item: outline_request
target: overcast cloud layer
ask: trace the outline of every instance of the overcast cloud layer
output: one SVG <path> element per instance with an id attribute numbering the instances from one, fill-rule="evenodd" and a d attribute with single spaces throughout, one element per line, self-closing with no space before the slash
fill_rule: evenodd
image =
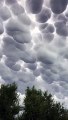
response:
<path id="1" fill-rule="evenodd" d="M 44 92 L 44 90 L 48 90 L 53 95 L 55 99 L 65 103 L 66 108 L 68 105 L 68 0 L 0 0 L 0 84 L 6 83 L 5 84 L 14 82 L 15 81 L 18 85 L 18 90 L 19 92 L 24 94 L 24 92 L 27 86 L 31 86 L 30 87 L 34 85 L 38 88 L 41 88 Z"/>

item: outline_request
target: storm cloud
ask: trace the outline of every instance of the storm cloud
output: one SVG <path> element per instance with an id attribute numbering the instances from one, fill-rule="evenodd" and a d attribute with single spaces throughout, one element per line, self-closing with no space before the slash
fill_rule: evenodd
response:
<path id="1" fill-rule="evenodd" d="M 68 1 L 66 0 L 1 0 L 0 3 L 0 84 L 4 83 L 4 84 L 16 82 L 18 86 L 18 92 L 22 93 L 23 95 L 27 86 L 31 86 L 35 85 L 37 89 L 38 88 L 42 89 L 44 92 L 44 90 L 48 90 L 53 96 L 56 100 L 63 102 L 65 102 L 65 106 L 67 105 L 68 95 L 68 44 Z"/>

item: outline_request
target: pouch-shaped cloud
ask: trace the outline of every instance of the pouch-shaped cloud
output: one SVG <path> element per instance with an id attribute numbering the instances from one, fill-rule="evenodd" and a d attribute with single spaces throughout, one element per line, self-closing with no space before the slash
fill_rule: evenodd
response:
<path id="1" fill-rule="evenodd" d="M 24 13 L 24 14 L 19 15 L 18 18 L 20 21 L 21 22 L 25 25 L 29 25 L 27 26 L 31 25 L 32 22 L 29 17 L 30 16 L 26 16 L 28 15 Z"/>
<path id="2" fill-rule="evenodd" d="M 19 71 L 21 67 L 19 64 L 16 64 L 11 67 L 11 69 L 15 71 Z"/>
<path id="3" fill-rule="evenodd" d="M 48 50 L 47 49 L 46 47 L 46 51 L 44 47 L 42 48 L 41 46 L 38 50 L 37 57 L 38 55 L 38 60 L 44 63 L 45 64 L 53 64 L 57 57 L 57 55 L 55 53 Z"/>
<path id="4" fill-rule="evenodd" d="M 37 17 L 36 18 L 38 22 L 43 23 L 47 22 L 47 20 L 51 17 L 51 13 L 50 9 L 46 8 L 42 8 L 41 12 L 35 16 Z"/>
<path id="5" fill-rule="evenodd" d="M 26 0 L 26 7 L 27 11 L 33 14 L 36 14 L 40 12 L 42 8 L 43 0 Z"/>
<path id="6" fill-rule="evenodd" d="M 37 88 L 41 88 L 43 90 L 47 90 L 62 101 L 63 97 L 65 103 L 65 97 L 67 97 L 68 93 L 68 85 L 67 87 L 68 79 L 68 67 L 67 69 L 68 63 L 68 11 L 67 0 L 0 0 L 0 84 L 5 83 L 5 84 L 9 83 L 16 82 L 18 86 L 18 91 L 24 93 L 27 86 L 31 86 L 35 85 Z"/>
<path id="7" fill-rule="evenodd" d="M 44 25 L 45 26 L 40 26 L 44 28 L 40 31 L 43 33 L 53 33 L 55 29 L 53 25 L 51 24 L 46 24 L 46 26 Z"/>
<path id="8" fill-rule="evenodd" d="M 63 14 L 59 14 L 57 19 L 59 20 L 57 21 L 62 21 L 67 22 L 67 19 L 65 15 Z"/>
<path id="9" fill-rule="evenodd" d="M 14 40 L 20 43 L 24 43 L 23 44 L 25 43 L 29 43 L 31 40 L 31 36 L 29 32 L 28 33 L 18 32 L 19 33 L 15 33 L 13 36 Z"/>
<path id="10" fill-rule="evenodd" d="M 27 29 L 27 26 L 23 24 L 16 19 L 11 18 L 6 25 L 6 30 L 9 35 L 13 35 L 16 31 L 16 33 L 21 32 L 29 32 L 29 29 Z"/>
<path id="11" fill-rule="evenodd" d="M 65 22 L 63 21 L 59 21 L 61 22 L 57 22 L 55 23 L 56 29 L 56 33 L 62 36 L 68 36 L 68 28 L 67 30 L 68 27 L 67 27 Z"/>
<path id="12" fill-rule="evenodd" d="M 11 7 L 12 12 L 16 15 L 19 15 L 24 13 L 24 8 L 20 5 L 17 3 L 15 5 L 14 3 Z"/>
<path id="13" fill-rule="evenodd" d="M 37 65 L 36 63 L 30 64 L 32 63 L 27 63 L 25 66 L 30 69 L 34 71 L 36 69 Z"/>
<path id="14" fill-rule="evenodd" d="M 50 0 L 50 3 L 51 9 L 55 14 L 59 14 L 63 12 L 64 12 L 65 8 L 66 10 L 67 4 L 67 0 Z"/>
<path id="15" fill-rule="evenodd" d="M 0 15 L 1 19 L 6 20 L 10 18 L 11 16 L 11 14 L 8 8 L 9 7 L 4 6 L 0 8 Z"/>

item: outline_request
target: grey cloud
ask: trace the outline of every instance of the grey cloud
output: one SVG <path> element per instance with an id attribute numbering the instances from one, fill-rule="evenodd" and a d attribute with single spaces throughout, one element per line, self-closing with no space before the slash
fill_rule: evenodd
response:
<path id="1" fill-rule="evenodd" d="M 29 30 L 31 29 L 28 28 L 27 30 L 27 25 L 25 25 L 19 21 L 16 20 L 16 22 L 14 19 L 10 19 L 7 24 L 6 26 L 6 30 L 9 36 L 10 34 L 14 39 L 16 41 L 20 43 L 27 43 L 31 41 L 31 36 Z"/>
<path id="2" fill-rule="evenodd" d="M 15 66 L 16 60 L 11 58 L 10 56 L 9 59 L 8 57 L 5 61 L 5 63 L 10 69 L 14 64 Z"/>
<path id="3" fill-rule="evenodd" d="M 5 56 L 14 57 L 15 58 L 16 56 L 16 59 L 19 59 L 19 55 L 20 53 L 19 49 L 16 48 L 13 40 L 14 39 L 8 38 L 9 39 L 5 38 L 2 40 L 4 41 L 3 46 L 3 54 L 7 55 Z"/>
<path id="4" fill-rule="evenodd" d="M 1 8 L 5 0 L 1 0 L 0 2 L 0 6 Z"/>
<path id="5" fill-rule="evenodd" d="M 34 54 L 30 51 L 28 49 L 28 52 L 24 51 L 26 52 L 22 53 L 21 58 L 20 56 L 21 60 L 22 60 L 26 63 L 35 63 L 36 62 L 36 58 L 35 54 Z"/>
<path id="6" fill-rule="evenodd" d="M 21 72 L 18 74 L 18 76 L 19 80 L 23 82 L 27 82 L 32 81 L 35 79 L 34 75 L 28 72 L 23 72 L 25 71 Z"/>
<path id="7" fill-rule="evenodd" d="M 6 20 L 10 18 L 11 16 L 11 14 L 8 8 L 9 7 L 4 6 L 0 8 L 0 17 L 4 20 Z"/>
<path id="8" fill-rule="evenodd" d="M 4 63 L 0 63 L 0 74 L 2 78 L 5 82 L 6 84 L 8 80 L 9 84 L 10 83 L 14 80 L 13 77 L 14 77 L 10 70 L 9 71 L 9 67 L 8 69 Z"/>
<path id="9" fill-rule="evenodd" d="M 43 31 L 40 32 L 45 33 L 53 33 L 55 30 L 54 26 L 51 24 L 46 24 L 45 28 L 41 30 Z"/>
<path id="10" fill-rule="evenodd" d="M 21 68 L 22 67 L 18 64 L 16 64 L 12 66 L 11 69 L 15 71 L 19 71 Z"/>
<path id="11" fill-rule="evenodd" d="M 45 31 L 52 33 L 54 32 L 54 26 L 51 24 L 49 24 L 46 29 L 48 29 Z"/>
<path id="12" fill-rule="evenodd" d="M 39 28 L 42 32 L 48 25 L 48 23 L 43 23 L 45 24 L 41 24 L 40 23 Z"/>
<path id="13" fill-rule="evenodd" d="M 36 63 L 30 64 L 32 63 L 29 63 L 24 66 L 34 71 L 36 69 L 37 65 Z"/>
<path id="14" fill-rule="evenodd" d="M 43 33 L 43 39 L 46 41 L 51 42 L 54 38 L 54 34 L 50 33 Z"/>
<path id="15" fill-rule="evenodd" d="M 16 47 L 16 45 L 13 39 L 9 37 L 5 37 L 7 38 L 3 38 L 4 43 L 3 44 L 3 54 L 4 54 L 8 57 L 12 57 L 18 61 L 19 59 L 22 60 L 27 63 L 34 63 L 36 60 L 36 58 L 34 54 L 32 53 L 30 53 L 32 52 L 28 50 L 26 51 L 22 51 Z"/>
<path id="16" fill-rule="evenodd" d="M 4 24 L 0 23 L 0 33 L 1 35 L 4 31 L 3 25 Z"/>
<path id="17" fill-rule="evenodd" d="M 8 57 L 7 59 L 6 57 L 5 64 L 6 66 L 15 71 L 19 71 L 21 68 L 21 66 L 20 65 L 16 63 L 16 59 L 12 57 Z"/>
<path id="18" fill-rule="evenodd" d="M 20 21 L 21 22 L 24 24 L 29 26 L 30 24 L 31 26 L 31 22 L 32 22 L 28 16 L 24 13 L 24 14 L 19 15 L 18 18 Z"/>
<path id="19" fill-rule="evenodd" d="M 66 10 L 67 4 L 67 0 L 56 0 L 58 1 L 54 0 L 51 0 L 50 3 L 51 9 L 55 14 L 59 14 L 63 12 L 64 12 L 65 8 Z"/>
<path id="20" fill-rule="evenodd" d="M 14 33 L 23 32 L 28 32 L 29 30 L 29 28 L 28 30 L 26 25 L 25 27 L 25 25 L 21 23 L 16 19 L 11 18 L 6 25 L 6 30 L 9 35 L 13 35 Z"/>
<path id="21" fill-rule="evenodd" d="M 45 23 L 47 24 L 43 24 L 39 26 L 39 28 L 42 34 L 44 40 L 50 42 L 54 39 L 54 34 L 53 34 L 55 30 L 54 26 L 51 24 Z"/>
<path id="22" fill-rule="evenodd" d="M 58 20 L 61 21 L 67 22 L 67 19 L 65 15 L 64 14 L 60 14 L 59 16 L 58 14 Z"/>
<path id="23" fill-rule="evenodd" d="M 0 5 L 0 35 L 1 33 L 0 41 L 1 39 L 0 46 L 0 77 L 1 77 L 0 81 L 1 85 L 3 83 L 7 84 L 8 83 L 16 82 L 18 86 L 18 91 L 22 93 L 24 93 L 27 86 L 31 86 L 35 85 L 37 88 L 41 88 L 43 90 L 47 90 L 54 95 L 61 101 L 66 101 L 65 99 L 68 95 L 68 84 L 67 86 L 68 80 L 68 67 L 67 69 L 68 61 L 68 47 L 67 43 L 68 43 L 67 39 L 68 35 L 68 31 L 67 27 L 68 19 L 66 13 L 67 10 L 65 11 L 67 4 L 66 0 L 65 1 L 61 0 L 56 2 L 56 0 L 44 0 L 44 3 L 43 0 L 21 0 L 17 2 L 16 0 L 5 0 L 5 6 L 2 1 L 4 0 L 1 0 Z M 40 14 L 40 20 L 44 22 L 40 22 L 36 19 L 38 18 L 34 19 L 34 18 L 39 16 Z M 47 10 L 47 14 L 42 12 L 45 7 L 45 11 Z M 25 7 L 24 4 L 20 4 L 18 3 L 22 1 L 22 3 L 27 2 L 25 3 Z M 48 11 L 50 11 L 50 16 L 49 18 L 49 13 Z M 42 19 L 42 16 L 44 16 L 44 19 Z"/>
<path id="24" fill-rule="evenodd" d="M 32 14 L 36 14 L 40 12 L 42 8 L 43 0 L 28 0 L 30 1 L 26 0 L 26 7 L 27 11 L 31 12 Z"/>
<path id="25" fill-rule="evenodd" d="M 55 24 L 56 28 L 56 33 L 62 36 L 68 36 L 68 30 L 65 22 L 61 21 L 60 22 L 56 22 Z"/>
<path id="26" fill-rule="evenodd" d="M 7 5 L 11 5 L 17 2 L 17 0 L 5 0 L 5 1 Z"/>
<path id="27" fill-rule="evenodd" d="M 26 47 L 25 46 L 25 45 L 17 42 L 12 38 L 9 36 L 5 36 L 7 37 L 3 37 L 4 46 L 5 44 L 7 46 L 12 44 L 13 45 L 20 50 L 24 51 Z"/>
<path id="28" fill-rule="evenodd" d="M 41 76 L 40 75 L 41 73 L 39 68 L 38 68 L 34 70 L 33 73 L 35 77 Z"/>
<path id="29" fill-rule="evenodd" d="M 44 47 L 42 48 L 43 47 L 39 48 L 38 53 L 37 51 L 38 60 L 46 64 L 53 64 L 57 57 L 56 54 L 46 49 L 46 51 Z"/>
<path id="30" fill-rule="evenodd" d="M 18 32 L 18 33 L 13 35 L 14 40 L 20 43 L 29 43 L 31 40 L 31 36 L 29 32 L 28 33 Z"/>
<path id="31" fill-rule="evenodd" d="M 36 20 L 41 23 L 43 23 L 47 22 L 50 17 L 51 17 L 51 13 L 50 9 L 46 8 L 42 8 L 42 9 L 40 13 L 36 15 Z"/>
<path id="32" fill-rule="evenodd" d="M 11 9 L 14 14 L 15 15 L 19 15 L 24 13 L 24 8 L 20 5 L 17 3 L 15 5 L 14 3 L 11 7 Z"/>
<path id="33" fill-rule="evenodd" d="M 16 45 L 16 48 L 22 51 L 25 51 L 26 47 L 25 45 L 20 43 L 16 42 L 15 47 Z"/>

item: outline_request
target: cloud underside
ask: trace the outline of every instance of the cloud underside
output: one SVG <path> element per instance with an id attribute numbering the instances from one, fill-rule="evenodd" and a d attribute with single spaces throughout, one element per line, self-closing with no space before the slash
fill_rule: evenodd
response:
<path id="1" fill-rule="evenodd" d="M 14 82 L 15 81 L 18 85 L 18 91 L 22 93 L 24 93 L 25 90 L 27 86 L 31 86 L 34 85 L 38 88 L 40 88 L 43 90 L 47 90 L 52 93 L 55 99 L 64 102 L 67 106 L 68 94 L 68 11 L 67 0 L 17 0 L 1 0 L 0 3 L 0 84 L 6 83 L 5 84 Z"/>

